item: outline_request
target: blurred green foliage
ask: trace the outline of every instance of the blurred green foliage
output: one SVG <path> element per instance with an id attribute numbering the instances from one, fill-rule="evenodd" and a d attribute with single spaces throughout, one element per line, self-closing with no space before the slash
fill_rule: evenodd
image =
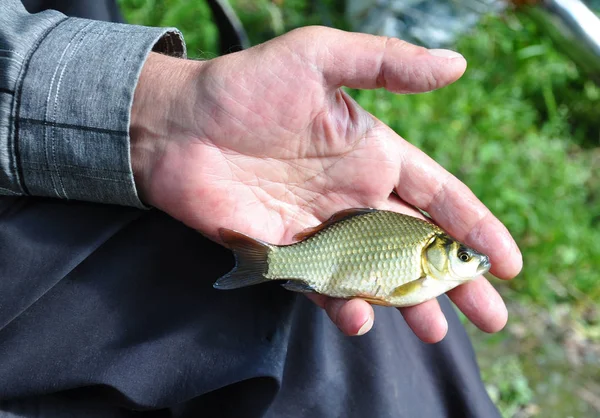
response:
<path id="1" fill-rule="evenodd" d="M 548 306 L 562 299 L 582 303 L 600 301 L 600 148 L 596 148 L 600 139 L 600 88 L 580 74 L 572 62 L 554 49 L 548 38 L 526 17 L 508 13 L 502 17 L 485 17 L 474 31 L 460 39 L 455 47 L 468 59 L 469 67 L 463 78 L 451 86 L 432 93 L 407 96 L 394 95 L 382 90 L 350 92 L 361 105 L 389 125 L 402 136 L 422 149 L 466 183 L 485 204 L 502 220 L 517 239 L 524 256 L 523 274 L 510 284 L 522 298 Z M 232 0 L 233 5 L 255 45 L 296 27 L 312 24 L 326 24 L 345 29 L 342 0 L 311 1 L 305 0 Z M 209 59 L 217 55 L 217 30 L 211 19 L 210 10 L 204 1 L 162 0 L 119 0 L 126 18 L 129 22 L 157 26 L 176 26 L 184 33 L 190 57 Z"/>
<path id="2" fill-rule="evenodd" d="M 188 55 L 195 58 L 201 56 L 206 59 L 216 57 L 218 48 L 218 31 L 216 26 L 212 21 L 212 14 L 206 1 L 158 0 L 117 0 L 127 22 L 142 25 L 164 27 L 175 27 L 183 32 L 188 50 Z"/>
<path id="3" fill-rule="evenodd" d="M 517 356 L 513 355 L 503 356 L 489 368 L 482 370 L 482 377 L 485 382 L 493 382 L 485 384 L 487 391 L 495 405 L 501 410 L 504 417 L 515 417 L 521 409 L 530 405 L 533 399 L 533 392 L 530 387 L 528 380 L 523 371 L 521 365 Z"/>

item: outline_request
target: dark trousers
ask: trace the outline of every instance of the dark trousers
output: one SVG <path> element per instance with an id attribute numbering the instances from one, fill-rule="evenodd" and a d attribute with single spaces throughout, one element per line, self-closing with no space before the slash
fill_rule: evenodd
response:
<path id="1" fill-rule="evenodd" d="M 196 232 L 160 212 L 49 199 L 0 197 L 0 417 L 295 417 L 495 417 L 499 415 L 485 392 L 468 338 L 446 297 L 439 298 L 449 322 L 449 334 L 440 344 L 425 345 L 416 338 L 395 309 L 377 307 L 374 329 L 364 337 L 344 338 L 323 312 L 301 295 L 289 292 L 272 283 L 228 292 L 213 290 L 212 282 L 232 267 L 233 259 L 229 251 L 209 241 Z"/>

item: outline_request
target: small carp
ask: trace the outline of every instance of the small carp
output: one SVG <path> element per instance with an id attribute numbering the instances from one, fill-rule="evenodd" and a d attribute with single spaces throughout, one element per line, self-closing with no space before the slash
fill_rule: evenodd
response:
<path id="1" fill-rule="evenodd" d="M 294 238 L 300 241 L 290 245 L 278 246 L 259 241 L 238 232 L 226 229 L 220 229 L 221 238 L 235 253 L 236 267 L 213 284 L 216 289 L 234 289 L 273 280 L 285 280 L 282 286 L 289 290 L 300 292 L 315 292 L 337 298 L 362 298 L 373 304 L 400 307 L 415 305 L 434 298 L 461 284 L 488 272 L 491 265 L 488 257 L 456 241 L 436 225 L 414 217 L 394 212 L 372 209 L 349 209 L 337 213 L 324 223 L 299 234 Z"/>

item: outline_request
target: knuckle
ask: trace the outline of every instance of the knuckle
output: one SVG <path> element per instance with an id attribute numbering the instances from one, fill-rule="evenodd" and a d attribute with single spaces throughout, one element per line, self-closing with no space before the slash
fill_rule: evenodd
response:
<path id="1" fill-rule="evenodd" d="M 324 26 L 313 25 L 311 26 L 306 26 L 294 29 L 286 34 L 290 37 L 299 38 L 303 40 L 315 38 L 316 39 L 320 39 L 326 36 L 331 32 L 335 30 Z"/>

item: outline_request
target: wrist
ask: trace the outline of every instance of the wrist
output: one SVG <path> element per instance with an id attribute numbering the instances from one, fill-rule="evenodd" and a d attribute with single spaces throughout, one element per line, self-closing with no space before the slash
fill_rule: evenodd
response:
<path id="1" fill-rule="evenodd" d="M 143 67 L 136 87 L 132 106 L 129 132 L 130 136 L 131 165 L 136 187 L 140 200 L 146 204 L 153 205 L 152 188 L 153 168 L 159 163 L 167 145 L 178 133 L 186 130 L 185 125 L 186 118 L 193 107 L 193 97 L 194 87 L 202 62 L 170 57 L 152 52 L 148 57 Z"/>

